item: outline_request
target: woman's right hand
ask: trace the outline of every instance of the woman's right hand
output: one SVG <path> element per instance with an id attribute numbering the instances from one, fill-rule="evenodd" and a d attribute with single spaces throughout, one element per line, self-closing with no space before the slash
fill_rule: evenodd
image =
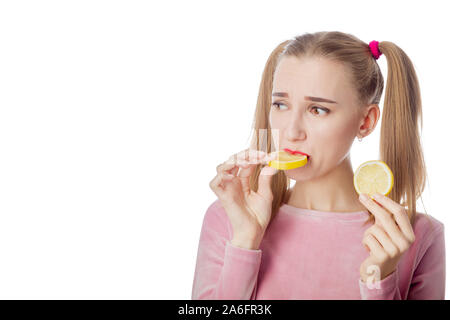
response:
<path id="1" fill-rule="evenodd" d="M 275 153 L 270 154 L 257 150 L 247 149 L 231 156 L 228 160 L 216 167 L 217 174 L 210 183 L 210 187 L 220 200 L 230 220 L 233 230 L 233 235 L 232 244 L 249 249 L 258 249 L 266 228 L 270 222 L 271 216 L 273 196 L 271 188 L 271 181 L 272 177 L 278 170 L 266 165 L 261 170 L 258 181 L 258 188 L 257 193 L 250 189 L 250 177 L 258 164 L 266 164 L 271 160 L 276 158 Z"/>

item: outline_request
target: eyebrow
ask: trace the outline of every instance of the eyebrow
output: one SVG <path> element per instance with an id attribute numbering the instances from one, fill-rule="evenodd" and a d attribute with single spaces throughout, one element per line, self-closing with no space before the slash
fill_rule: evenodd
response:
<path id="1" fill-rule="evenodd" d="M 337 103 L 337 102 L 332 100 L 318 97 L 306 96 L 305 95 L 305 100 L 307 100 L 317 102 L 335 103 Z M 273 95 L 271 96 L 288 97 L 288 93 L 284 92 L 275 92 L 271 94 Z"/>

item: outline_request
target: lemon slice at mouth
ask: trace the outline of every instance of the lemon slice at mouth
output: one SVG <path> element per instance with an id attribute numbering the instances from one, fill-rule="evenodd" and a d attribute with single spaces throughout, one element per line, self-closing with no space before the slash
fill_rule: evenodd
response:
<path id="1" fill-rule="evenodd" d="M 297 168 L 303 166 L 308 162 L 307 158 L 308 157 L 304 155 L 292 154 L 287 152 L 283 150 L 279 150 L 272 153 L 276 158 L 268 163 L 269 166 L 279 170 L 288 170 Z"/>
<path id="2" fill-rule="evenodd" d="M 377 192 L 381 194 L 386 196 L 391 192 L 394 182 L 394 178 L 393 174 L 391 170 L 386 163 L 380 160 L 371 160 L 363 163 L 358 167 L 354 174 L 353 180 L 355 189 L 358 194 L 365 193 L 371 197 Z"/>

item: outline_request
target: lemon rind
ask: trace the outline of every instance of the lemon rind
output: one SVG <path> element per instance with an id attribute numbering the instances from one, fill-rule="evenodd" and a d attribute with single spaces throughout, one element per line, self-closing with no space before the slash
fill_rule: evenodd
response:
<path id="1" fill-rule="evenodd" d="M 381 160 L 370 160 L 365 162 L 364 162 L 359 166 L 355 172 L 353 177 L 353 181 L 355 189 L 358 194 L 362 194 L 361 193 L 356 182 L 356 178 L 360 170 L 367 165 L 373 163 L 379 163 L 383 164 L 383 169 L 388 172 L 390 176 L 390 181 L 393 182 L 389 184 L 389 188 L 387 192 L 383 194 L 386 196 L 392 191 L 394 183 L 394 177 L 392 172 L 388 165 L 383 161 Z"/>
<path id="2" fill-rule="evenodd" d="M 288 162 L 280 160 L 273 160 L 269 161 L 268 165 L 279 170 L 289 170 L 301 167 L 305 165 L 308 161 L 307 157 L 303 155 L 303 159 L 301 158 L 298 160 L 288 161 Z"/>

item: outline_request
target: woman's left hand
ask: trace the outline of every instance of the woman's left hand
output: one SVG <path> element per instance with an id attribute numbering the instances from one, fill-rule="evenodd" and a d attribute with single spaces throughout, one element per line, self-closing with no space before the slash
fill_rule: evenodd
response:
<path id="1" fill-rule="evenodd" d="M 360 196 L 360 202 L 375 216 L 375 223 L 365 231 L 362 243 L 370 253 L 369 257 L 360 265 L 360 273 L 362 281 L 366 282 L 367 278 L 373 274 L 373 271 L 379 272 L 379 279 L 380 281 L 394 272 L 401 257 L 409 248 L 415 240 L 415 236 L 414 231 L 405 208 L 391 199 L 381 194 L 374 194 L 375 201 L 366 195 L 366 199 Z M 380 269 L 374 271 L 374 267 Z"/>

